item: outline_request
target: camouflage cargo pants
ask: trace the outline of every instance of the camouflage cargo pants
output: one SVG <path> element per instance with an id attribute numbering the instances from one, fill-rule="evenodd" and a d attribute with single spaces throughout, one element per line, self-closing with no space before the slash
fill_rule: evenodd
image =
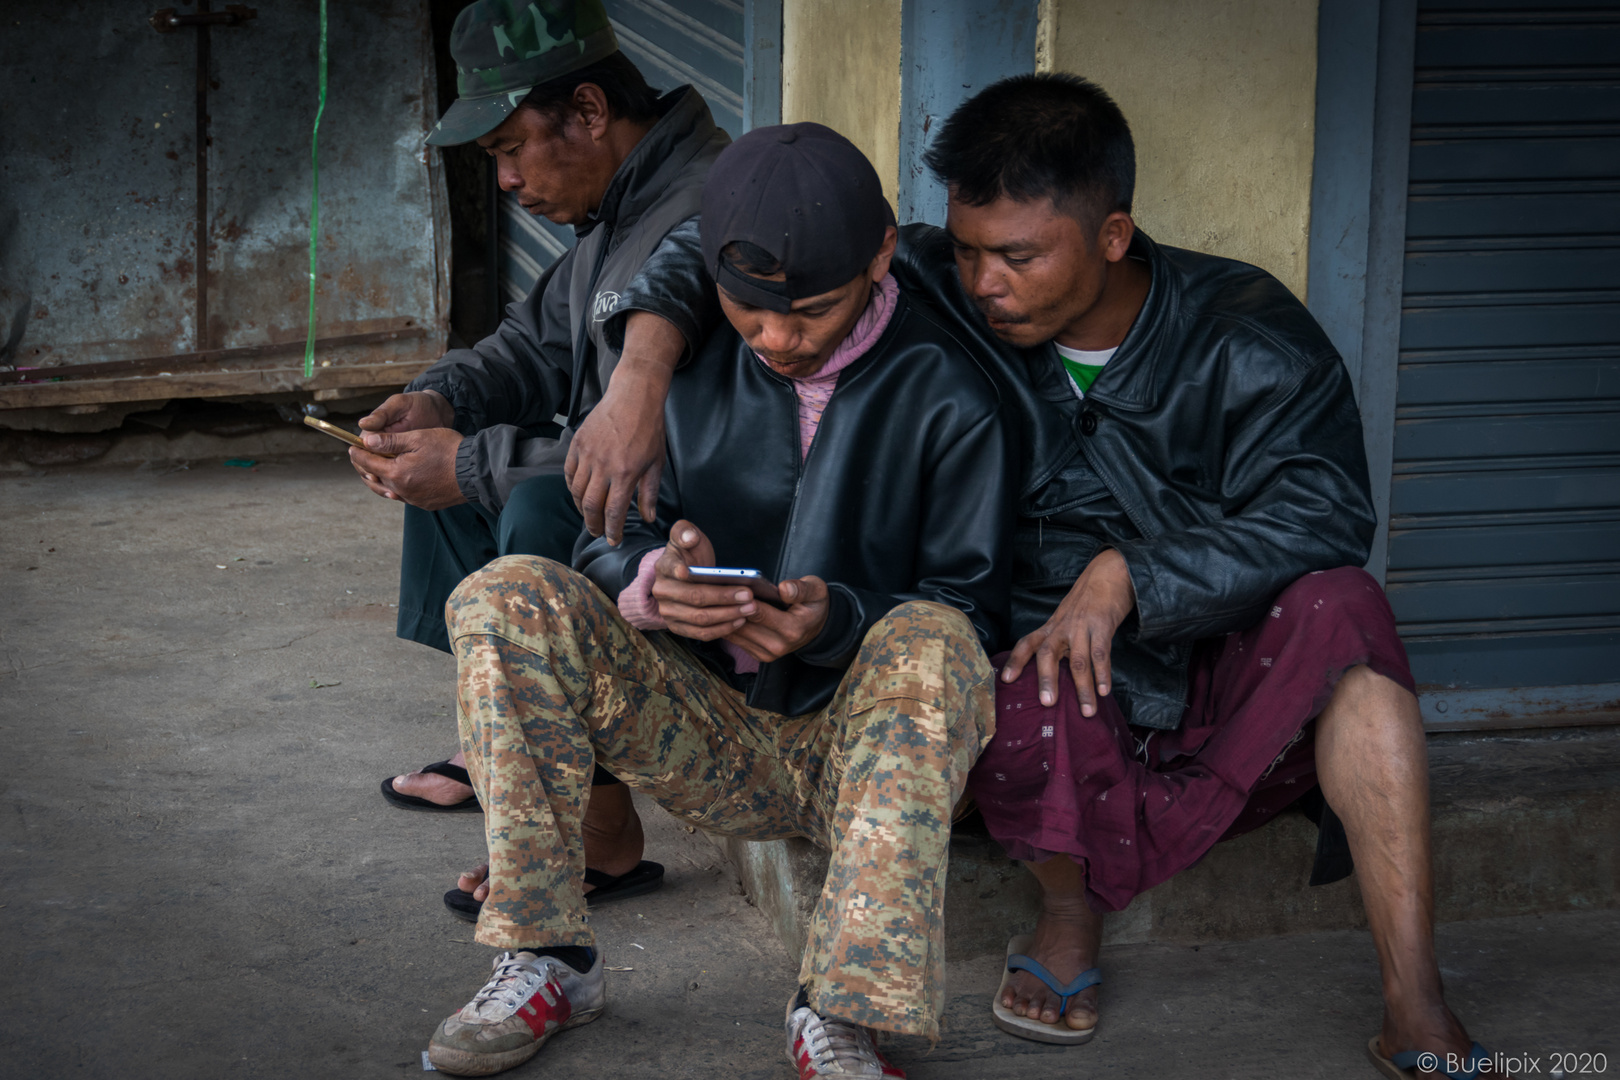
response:
<path id="1" fill-rule="evenodd" d="M 497 560 L 465 580 L 451 596 L 446 613 L 458 671 L 458 720 L 468 768 L 485 811 L 491 890 L 478 924 L 477 941 L 499 947 L 594 944 L 582 892 L 582 817 L 595 759 L 675 815 L 706 830 L 763 841 L 802 835 L 832 851 L 831 866 L 815 913 L 801 976 L 818 1011 L 879 1029 L 936 1037 L 943 1000 L 943 907 L 951 810 L 993 726 L 993 673 L 965 616 L 946 606 L 912 601 L 895 609 L 870 631 L 831 703 L 817 714 L 789 717 L 755 709 L 667 633 L 642 634 L 622 619 L 615 605 L 582 575 L 546 559 L 514 555 Z"/>

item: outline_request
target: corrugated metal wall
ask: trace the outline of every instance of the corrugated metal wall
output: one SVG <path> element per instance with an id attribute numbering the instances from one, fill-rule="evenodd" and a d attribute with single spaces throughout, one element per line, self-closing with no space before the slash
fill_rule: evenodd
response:
<path id="1" fill-rule="evenodd" d="M 1421 684 L 1437 687 L 1490 688 L 1610 684 L 1620 681 L 1620 3 L 1548 4 L 1425 1 L 1418 20 L 1387 588 Z"/>
<path id="2" fill-rule="evenodd" d="M 623 52 L 638 66 L 651 85 L 663 91 L 690 83 L 705 97 L 718 125 L 735 137 L 743 131 L 743 8 L 741 0 L 682 0 L 678 5 L 660 0 L 604 0 Z M 542 270 L 573 245 L 572 228 L 558 226 L 524 211 L 509 194 L 501 193 L 499 211 L 499 270 L 503 304 L 525 297 Z"/>

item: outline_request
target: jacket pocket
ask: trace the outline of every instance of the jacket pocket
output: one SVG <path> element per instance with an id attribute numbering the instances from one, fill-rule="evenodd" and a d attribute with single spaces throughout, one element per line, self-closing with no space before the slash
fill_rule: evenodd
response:
<path id="1" fill-rule="evenodd" d="M 1026 500 L 1020 508 L 1021 517 L 1042 518 L 1064 513 L 1111 496 L 1107 487 L 1078 451 L 1057 474 L 1035 494 Z"/>

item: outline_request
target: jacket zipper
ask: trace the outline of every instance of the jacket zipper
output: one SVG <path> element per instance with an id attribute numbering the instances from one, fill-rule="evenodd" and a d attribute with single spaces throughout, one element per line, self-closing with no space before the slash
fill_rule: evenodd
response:
<path id="1" fill-rule="evenodd" d="M 796 474 L 794 488 L 789 510 L 789 517 L 779 549 L 773 576 L 780 577 L 785 561 L 785 555 L 792 537 L 797 518 L 797 511 L 804 477 L 810 457 L 814 452 L 819 439 L 820 424 L 808 450 L 801 452 L 798 443 L 798 394 L 789 383 L 783 387 L 790 393 L 792 401 L 792 431 L 794 436 L 792 448 Z M 825 423 L 826 408 L 822 416 Z M 781 379 L 773 374 L 772 378 Z M 830 397 L 827 408 L 832 402 Z"/>
<path id="2" fill-rule="evenodd" d="M 820 426 L 808 450 L 801 453 L 798 443 L 798 397 L 792 386 L 773 373 L 769 373 L 769 377 L 783 385 L 792 398 L 792 432 L 795 437 L 791 448 L 796 471 L 794 487 L 789 509 L 789 515 L 772 573 L 773 584 L 779 583 L 786 552 L 793 534 L 805 470 L 819 438 Z M 749 706 L 754 706 L 767 664 L 760 664 L 759 674 L 749 688 L 745 700 Z"/>

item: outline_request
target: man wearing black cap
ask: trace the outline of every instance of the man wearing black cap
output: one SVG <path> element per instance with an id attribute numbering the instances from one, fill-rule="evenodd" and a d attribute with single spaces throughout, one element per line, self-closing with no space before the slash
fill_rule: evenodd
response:
<path id="1" fill-rule="evenodd" d="M 647 506 L 654 500 L 663 454 L 663 401 L 675 364 L 719 322 L 708 278 L 696 267 L 650 275 L 643 270 L 653 251 L 697 245 L 695 217 L 707 168 L 727 142 L 697 91 L 685 86 L 659 98 L 621 52 L 600 0 L 480 0 L 460 12 L 451 38 L 460 95 L 427 139 L 434 146 L 476 142 L 496 159 L 500 184 L 531 212 L 575 227 L 579 242 L 543 274 L 526 299 L 510 306 L 496 332 L 470 349 L 455 349 L 361 422 L 368 449 L 350 451 L 355 466 L 376 493 L 406 503 L 398 635 L 447 651 L 443 602 L 463 576 L 500 554 L 524 551 L 567 560 L 583 527 L 616 540 L 638 487 Z M 598 900 L 636 895 L 658 885 L 663 868 L 641 861 L 641 830 L 626 791 L 603 773 L 592 813 L 590 881 Z M 458 758 L 382 781 L 383 797 L 414 811 L 478 811 L 478 806 Z M 475 917 L 483 887 L 477 870 L 445 898 L 458 914 Z"/>
<path id="2" fill-rule="evenodd" d="M 755 130 L 720 155 L 703 191 L 702 248 L 728 321 L 673 380 L 667 405 L 668 457 L 654 522 L 631 517 L 622 545 L 596 540 L 575 561 L 584 573 L 539 557 L 503 557 L 466 579 L 450 598 L 448 622 L 458 666 L 463 751 L 486 814 L 491 886 L 476 937 L 503 950 L 492 979 L 433 1035 L 429 1057 L 442 1072 L 496 1072 L 531 1057 L 556 1030 L 596 1018 L 604 1006 L 603 968 L 579 889 L 581 803 L 597 761 L 695 826 L 758 841 L 804 835 L 833 852 L 796 992 L 785 986 L 788 1055 L 800 1077 L 903 1077 L 876 1052 L 872 1029 L 936 1037 L 944 998 L 942 916 L 949 822 L 969 769 L 992 728 L 992 674 L 984 651 L 1005 633 L 1015 444 L 991 380 L 934 317 L 909 303 L 888 273 L 897 233 L 873 168 L 846 139 L 814 123 Z M 762 586 L 708 583 L 694 570 L 716 564 L 758 572 Z"/>

